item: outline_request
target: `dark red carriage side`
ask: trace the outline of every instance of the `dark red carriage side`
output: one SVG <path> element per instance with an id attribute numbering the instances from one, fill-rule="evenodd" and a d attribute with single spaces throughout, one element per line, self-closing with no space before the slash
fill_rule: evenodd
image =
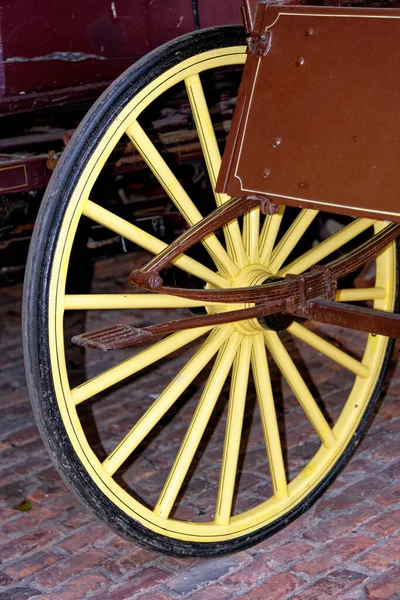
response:
<path id="1" fill-rule="evenodd" d="M 96 0 L 63 2 L 59 0 L 53 2 L 17 0 L 11 3 L 0 0 L 0 285 L 22 278 L 32 228 L 42 195 L 61 153 L 71 134 L 91 104 L 110 83 L 139 58 L 166 41 L 192 31 L 198 26 L 204 27 L 239 22 L 241 0 L 215 3 L 211 0 L 142 1 L 122 0 Z M 134 162 L 125 160 L 124 166 L 116 169 L 113 175 L 138 167 Z"/>

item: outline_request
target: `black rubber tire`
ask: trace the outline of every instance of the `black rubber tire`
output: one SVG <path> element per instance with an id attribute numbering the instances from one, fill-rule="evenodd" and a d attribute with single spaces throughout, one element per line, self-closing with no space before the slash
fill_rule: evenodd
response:
<path id="1" fill-rule="evenodd" d="M 323 481 L 290 512 L 283 517 L 251 534 L 239 537 L 234 540 L 208 543 L 181 541 L 157 534 L 146 528 L 123 512 L 103 494 L 88 474 L 77 457 L 65 430 L 59 411 L 51 374 L 48 334 L 49 283 L 57 237 L 70 196 L 85 164 L 105 131 L 126 104 L 155 77 L 185 59 L 207 50 L 245 44 L 244 30 L 239 25 L 205 30 L 184 36 L 161 47 L 140 60 L 111 85 L 93 106 L 77 130 L 72 141 L 67 147 L 51 180 L 39 212 L 29 254 L 25 278 L 23 312 L 23 333 L 26 376 L 33 409 L 40 432 L 51 458 L 60 474 L 76 496 L 95 514 L 121 535 L 153 550 L 176 556 L 215 556 L 244 549 L 273 534 L 285 526 L 306 510 L 323 492 L 345 464 L 367 426 L 369 418 L 379 395 L 385 378 L 393 344 L 389 344 L 380 376 L 363 417 L 356 431 L 339 459 Z"/>

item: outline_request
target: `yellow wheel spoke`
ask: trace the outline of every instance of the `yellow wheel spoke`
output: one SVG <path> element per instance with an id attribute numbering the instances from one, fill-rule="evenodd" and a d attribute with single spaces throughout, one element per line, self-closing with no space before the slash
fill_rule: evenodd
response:
<path id="1" fill-rule="evenodd" d="M 217 206 L 219 206 L 228 200 L 229 196 L 215 192 L 216 184 L 221 162 L 221 157 L 212 122 L 210 116 L 201 81 L 198 74 L 189 76 L 185 79 L 185 83 L 198 134 L 211 184 L 216 200 Z M 239 267 L 245 266 L 248 262 L 241 237 L 240 229 L 236 219 L 224 227 L 224 232 L 228 253 Z"/>
<path id="2" fill-rule="evenodd" d="M 252 354 L 252 368 L 256 389 L 268 458 L 274 496 L 278 499 L 287 497 L 287 484 L 275 406 L 264 341 L 262 332 L 254 338 Z"/>
<path id="3" fill-rule="evenodd" d="M 251 336 L 245 336 L 235 357 L 233 367 L 226 429 L 217 502 L 216 506 L 215 521 L 216 524 L 224 525 L 228 524 L 231 516 L 233 498 L 237 469 L 241 438 L 249 375 L 252 340 Z"/>
<path id="4" fill-rule="evenodd" d="M 273 252 L 272 252 L 270 264 L 267 265 L 272 274 L 277 274 L 281 267 L 317 215 L 319 211 L 310 209 L 302 209 L 278 244 Z"/>
<path id="5" fill-rule="evenodd" d="M 250 263 L 259 263 L 259 247 L 260 225 L 260 210 L 258 206 L 244 215 L 243 220 L 243 238 L 246 250 Z"/>
<path id="6" fill-rule="evenodd" d="M 161 252 L 168 245 L 159 239 L 95 203 L 89 200 L 82 213 L 96 222 L 113 231 L 154 254 Z M 173 260 L 174 264 L 183 270 L 192 274 L 209 283 L 218 287 L 227 287 L 227 279 L 195 260 L 185 255 L 182 255 Z"/>
<path id="7" fill-rule="evenodd" d="M 297 275 L 302 273 L 328 256 L 333 252 L 339 249 L 358 235 L 374 224 L 374 219 L 358 218 L 311 249 L 295 260 L 279 272 L 279 276 L 284 276 L 287 274 L 293 274 Z"/>
<path id="8" fill-rule="evenodd" d="M 279 230 L 286 206 L 280 205 L 277 213 L 273 215 L 267 215 L 264 222 L 261 232 L 259 246 L 260 244 L 260 264 L 268 265 L 270 261 L 271 255 Z"/>
<path id="9" fill-rule="evenodd" d="M 78 386 L 71 390 L 72 399 L 76 405 L 101 392 L 124 379 L 156 362 L 185 345 L 193 341 L 211 329 L 211 327 L 202 327 L 204 328 L 193 329 L 182 331 L 174 334 L 153 345 L 125 361 L 120 363 L 99 375 Z"/>
<path id="10" fill-rule="evenodd" d="M 219 351 L 212 370 L 190 424 L 154 510 L 156 514 L 164 518 L 168 517 L 183 483 L 215 406 L 230 369 L 242 337 L 241 333 L 235 332 Z"/>
<path id="11" fill-rule="evenodd" d="M 265 331 L 264 335 L 267 346 L 279 369 L 298 400 L 308 418 L 325 447 L 332 448 L 336 443 L 334 435 L 326 420 L 293 361 L 276 332 L 272 331 Z"/>
<path id="12" fill-rule="evenodd" d="M 386 290 L 382 287 L 373 287 L 371 288 L 348 288 L 342 289 L 337 291 L 336 296 L 336 301 L 347 302 L 366 301 L 371 300 L 384 299 L 386 295 Z"/>
<path id="13" fill-rule="evenodd" d="M 157 399 L 152 405 L 143 415 L 135 425 L 114 450 L 103 462 L 104 469 L 110 474 L 114 474 L 118 469 L 134 451 L 141 442 L 155 426 L 212 358 L 225 341 L 229 335 L 231 330 L 230 326 L 224 326 L 226 327 L 216 328 L 171 382 L 163 391 Z"/>
<path id="14" fill-rule="evenodd" d="M 288 327 L 288 331 L 297 338 L 332 360 L 357 375 L 364 378 L 369 376 L 370 368 L 363 364 L 321 337 L 295 321 Z"/>
<path id="15" fill-rule="evenodd" d="M 188 195 L 161 155 L 137 121 L 129 126 L 126 132 L 142 157 L 189 225 L 193 225 L 202 220 L 202 215 Z M 229 275 L 233 276 L 238 272 L 238 268 L 231 259 L 222 245 L 214 234 L 211 234 L 202 240 L 203 245 L 206 247 L 218 268 L 224 271 Z"/>
<path id="16" fill-rule="evenodd" d="M 217 302 L 207 302 L 187 299 L 169 295 L 161 294 L 139 293 L 131 293 L 129 294 L 93 294 L 79 295 L 67 294 L 65 297 L 65 310 L 96 310 L 119 309 L 139 309 L 188 308 L 208 306 L 217 306 L 222 304 Z"/>

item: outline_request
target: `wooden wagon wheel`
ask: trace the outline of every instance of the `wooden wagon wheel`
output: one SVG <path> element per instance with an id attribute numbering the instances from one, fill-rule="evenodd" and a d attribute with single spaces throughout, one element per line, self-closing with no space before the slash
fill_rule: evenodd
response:
<path id="1" fill-rule="evenodd" d="M 387 337 L 365 334 L 357 337 L 358 357 L 340 346 L 340 329 L 315 327 L 301 321 L 251 320 L 177 332 L 152 344 L 121 362 L 75 387 L 70 384 L 65 357 L 64 316 L 68 310 L 106 311 L 124 309 L 134 322 L 136 311 L 145 312 L 151 321 L 152 310 L 163 308 L 173 311 L 202 307 L 209 315 L 232 309 L 232 305 L 191 300 L 163 294 L 127 293 L 72 295 L 65 292 L 71 252 L 79 223 L 87 217 L 156 255 L 166 246 L 161 240 L 98 204 L 92 189 L 111 151 L 126 133 L 188 224 L 197 223 L 204 215 L 141 127 L 141 113 L 165 92 L 184 81 L 212 187 L 217 179 L 220 157 L 200 77 L 207 71 L 241 63 L 245 60 L 244 35 L 238 26 L 201 31 L 174 41 L 141 60 L 118 79 L 93 107 L 63 154 L 43 203 L 31 248 L 26 277 L 24 335 L 29 388 L 38 424 L 55 464 L 76 494 L 100 517 L 121 534 L 157 550 L 180 555 L 212 555 L 243 548 L 275 532 L 308 508 L 342 467 L 366 425 L 386 372 L 392 343 Z M 302 273 L 345 248 L 355 247 L 385 225 L 363 218 L 351 220 L 316 246 L 306 239 L 318 212 L 311 210 L 286 210 L 264 217 L 257 207 L 225 226 L 222 235 L 208 234 L 201 242 L 210 258 L 201 261 L 188 254 L 174 258 L 175 267 L 199 279 L 208 290 L 257 285 L 273 277 Z M 163 386 L 154 388 L 149 404 L 135 405 L 135 395 L 130 392 L 131 414 L 126 413 L 126 431 L 104 457 L 99 454 L 81 419 L 80 407 L 104 394 L 108 412 L 122 399 L 116 385 L 173 355 L 182 357 L 176 371 L 166 370 Z M 151 440 L 163 419 L 202 374 L 202 386 L 176 446 L 175 460 L 155 460 L 155 478 L 142 473 L 126 486 L 120 474 L 127 462 L 153 449 Z M 348 287 L 339 291 L 336 299 L 349 302 L 370 301 L 377 310 L 394 311 L 397 295 L 396 251 L 394 242 L 375 260 L 375 283 L 367 288 Z M 203 480 L 215 495 L 214 509 L 206 513 L 201 507 L 204 489 L 195 490 L 185 505 L 194 463 L 202 464 L 201 446 L 220 397 L 228 397 L 221 445 L 208 462 L 213 475 Z M 253 419 L 261 434 L 257 442 L 263 453 L 251 468 L 264 473 L 256 500 L 241 503 L 240 465 L 244 459 L 243 426 L 247 397 L 252 395 L 258 400 Z M 306 358 L 312 355 L 326 365 L 312 385 L 293 356 L 294 341 L 307 349 Z M 301 419 L 307 428 L 312 452 L 297 470 L 289 464 L 292 455 L 298 468 L 303 449 L 298 439 L 287 454 L 289 440 Z M 344 393 L 330 411 L 329 364 L 346 383 Z M 295 423 L 292 433 L 288 422 L 278 423 L 277 397 L 286 392 Z M 174 422 L 164 422 L 168 443 L 175 443 Z M 215 194 L 216 204 L 223 204 L 228 198 Z M 320 401 L 315 392 L 320 384 Z"/>

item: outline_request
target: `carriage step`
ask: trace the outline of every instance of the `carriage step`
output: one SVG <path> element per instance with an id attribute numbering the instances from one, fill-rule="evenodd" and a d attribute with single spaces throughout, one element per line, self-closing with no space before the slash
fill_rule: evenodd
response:
<path id="1" fill-rule="evenodd" d="M 152 333 L 143 329 L 137 328 L 127 325 L 118 325 L 96 330 L 72 337 L 72 343 L 87 348 L 100 350 L 104 352 L 129 347 L 153 337 Z"/>

